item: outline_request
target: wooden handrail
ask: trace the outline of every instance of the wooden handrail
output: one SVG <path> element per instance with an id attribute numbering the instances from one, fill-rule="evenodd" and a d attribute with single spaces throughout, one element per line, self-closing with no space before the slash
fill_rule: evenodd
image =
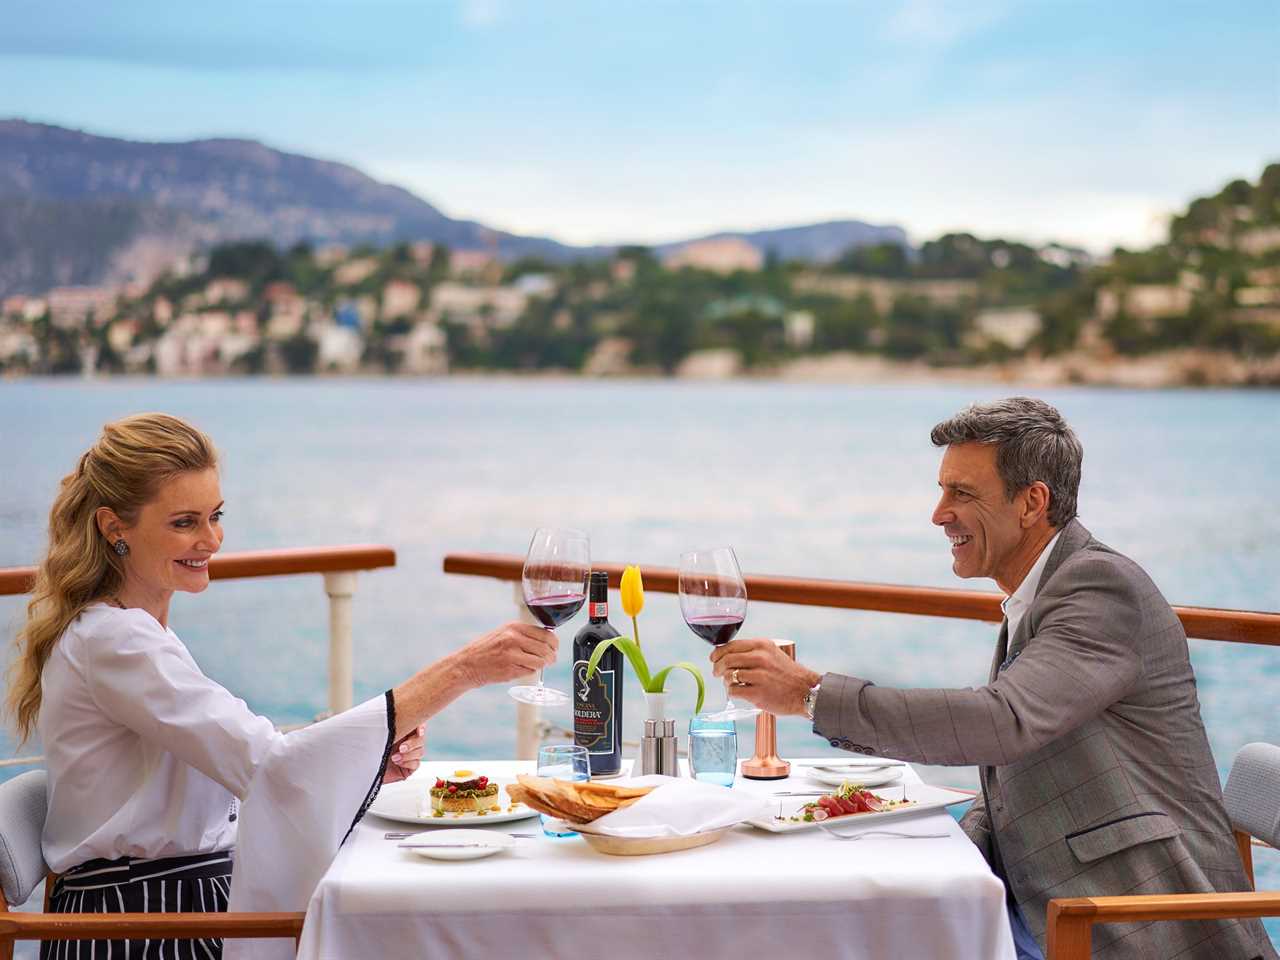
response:
<path id="1" fill-rule="evenodd" d="M 1059 899 L 1050 900 L 1047 911 L 1046 960 L 1089 960 L 1092 943 L 1092 927 L 1098 923 L 1174 920 L 1197 920 L 1280 916 L 1280 892 L 1243 892 L 1121 896 Z"/>
<path id="2" fill-rule="evenodd" d="M 996 622 L 1002 620 L 1001 595 L 982 591 L 745 574 L 748 596 L 755 601 L 900 613 Z M 1178 606 L 1173 608 L 1191 638 L 1280 646 L 1280 614 L 1212 608 Z M 520 581 L 524 558 L 500 554 L 447 554 L 442 565 L 446 573 Z M 676 568 L 641 566 L 646 591 L 678 593 Z M 591 569 L 608 572 L 610 585 L 618 587 L 623 564 L 594 562 Z"/>
<path id="3" fill-rule="evenodd" d="M 396 565 L 396 553 L 391 547 L 380 545 L 352 545 L 237 552 L 217 555 L 209 561 L 210 579 L 230 579 L 374 569 Z M 35 574 L 35 567 L 0 568 L 0 596 L 28 593 L 31 588 Z"/>
<path id="4" fill-rule="evenodd" d="M 221 938 L 295 938 L 301 935 L 304 916 L 301 912 L 258 913 L 244 912 L 180 913 L 63 914 L 0 912 L 0 939 L 42 940 L 150 938 L 154 939 Z"/>

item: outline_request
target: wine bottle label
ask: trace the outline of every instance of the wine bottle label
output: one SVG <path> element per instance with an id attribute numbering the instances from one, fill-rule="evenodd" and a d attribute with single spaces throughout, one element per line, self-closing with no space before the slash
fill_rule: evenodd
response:
<path id="1" fill-rule="evenodd" d="M 614 718 L 615 696 L 615 671 L 597 669 L 588 681 L 586 674 L 588 663 L 582 660 L 575 662 L 573 671 L 574 687 L 573 705 L 575 744 L 587 747 L 589 754 L 614 754 L 616 747 L 616 734 Z"/>
<path id="2" fill-rule="evenodd" d="M 608 606 L 607 602 L 589 602 L 589 617 L 607 619 L 608 613 Z"/>

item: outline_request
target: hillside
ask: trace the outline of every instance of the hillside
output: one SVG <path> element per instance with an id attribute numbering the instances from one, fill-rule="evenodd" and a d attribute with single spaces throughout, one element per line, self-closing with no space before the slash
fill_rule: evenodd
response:
<path id="1" fill-rule="evenodd" d="M 405 189 L 380 182 L 348 165 L 280 151 L 250 140 L 212 139 L 170 143 L 136 142 L 16 119 L 0 120 L 0 295 L 40 293 L 56 285 L 150 281 L 168 261 L 196 249 L 232 240 L 267 239 L 282 250 L 297 243 L 387 246 L 403 241 L 428 241 L 455 249 L 489 250 L 506 260 L 529 256 L 556 263 L 611 255 L 616 247 L 575 247 L 547 238 L 515 235 L 472 221 L 454 219 Z M 832 260 L 850 246 L 868 243 L 907 243 L 902 229 L 842 221 L 735 235 L 784 259 Z"/>

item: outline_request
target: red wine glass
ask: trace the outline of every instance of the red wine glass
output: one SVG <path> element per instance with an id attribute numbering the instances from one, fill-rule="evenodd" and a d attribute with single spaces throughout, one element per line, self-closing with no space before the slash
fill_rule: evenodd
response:
<path id="1" fill-rule="evenodd" d="M 587 535 L 577 530 L 539 528 L 534 534 L 529 547 L 522 574 L 522 591 L 527 608 L 540 624 L 551 630 L 572 618 L 583 605 L 590 571 L 590 549 Z M 509 694 L 518 701 L 543 706 L 565 705 L 571 698 L 561 691 L 545 687 L 540 669 L 537 684 L 523 684 L 509 688 Z"/>
<path id="2" fill-rule="evenodd" d="M 697 636 L 715 646 L 726 644 L 735 636 L 744 621 L 747 605 L 746 587 L 734 551 L 729 546 L 714 549 L 693 551 L 682 554 L 678 574 L 678 586 L 681 610 L 686 623 Z M 738 705 L 728 695 L 726 687 L 726 699 L 723 709 L 704 716 L 718 720 L 733 720 L 755 716 L 761 711 L 751 705 Z"/>

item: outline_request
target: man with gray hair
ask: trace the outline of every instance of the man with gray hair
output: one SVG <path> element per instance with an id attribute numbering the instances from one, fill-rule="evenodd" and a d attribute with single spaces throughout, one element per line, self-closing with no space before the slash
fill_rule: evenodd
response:
<path id="1" fill-rule="evenodd" d="M 945 449 L 939 472 L 940 498 L 931 519 L 950 540 L 954 572 L 962 578 L 989 577 L 1005 592 L 1004 618 L 986 686 L 976 689 L 891 689 L 839 673 L 820 674 L 784 656 L 773 641 L 744 638 L 712 652 L 715 675 L 729 677 L 735 696 L 776 714 L 806 715 L 816 733 L 842 749 L 928 764 L 979 765 L 982 795 L 960 822 L 1006 885 L 1019 958 L 1042 956 L 1047 902 L 1059 897 L 1249 890 L 1222 800 L 1221 787 L 1202 723 L 1185 633 L 1169 605 L 1139 565 L 1100 543 L 1075 519 L 1083 453 L 1078 439 L 1056 409 L 1040 400 L 1017 397 L 969 408 L 933 428 L 932 442 Z M 1093 957 L 1108 960 L 1209 960 L 1277 957 L 1259 921 L 1214 920 L 1100 925 L 1093 934 Z"/>

